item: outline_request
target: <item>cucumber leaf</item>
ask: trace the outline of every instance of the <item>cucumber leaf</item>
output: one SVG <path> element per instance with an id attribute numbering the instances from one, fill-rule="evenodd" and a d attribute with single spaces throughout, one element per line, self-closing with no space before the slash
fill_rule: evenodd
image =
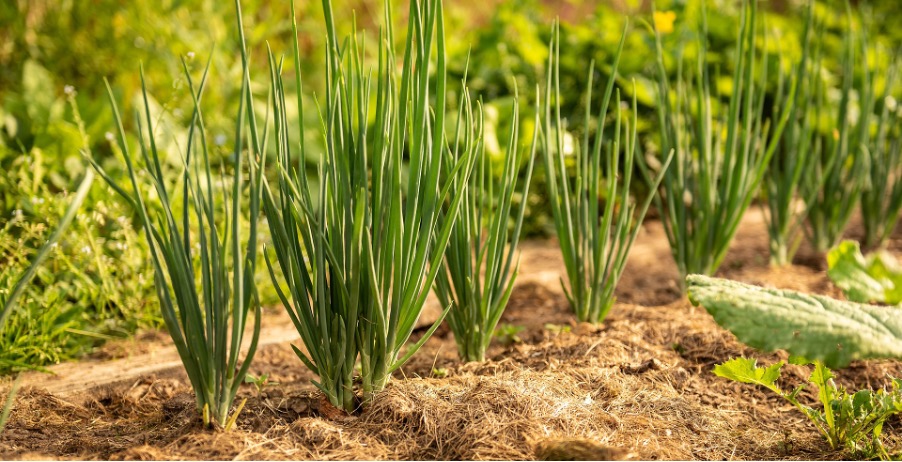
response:
<path id="1" fill-rule="evenodd" d="M 714 318 L 718 324 L 734 333 L 740 341 L 752 347 L 767 351 L 782 349 L 813 361 L 818 360 L 833 369 L 845 367 L 853 360 L 877 358 L 902 359 L 902 312 L 899 308 L 868 305 L 786 290 L 768 289 L 727 280 L 691 274 L 687 279 L 690 300 L 695 306 L 702 305 Z"/>
<path id="2" fill-rule="evenodd" d="M 828 268 L 828 275 L 835 285 L 840 288 L 850 300 L 863 303 L 872 302 L 891 304 L 899 304 L 902 300 L 902 268 L 893 256 L 885 252 L 880 251 L 871 253 L 866 257 L 862 255 L 858 242 L 846 240 L 830 250 L 827 256 Z"/>

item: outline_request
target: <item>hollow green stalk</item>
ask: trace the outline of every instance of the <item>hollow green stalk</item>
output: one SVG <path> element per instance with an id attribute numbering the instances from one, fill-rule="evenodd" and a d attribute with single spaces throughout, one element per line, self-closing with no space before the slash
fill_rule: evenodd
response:
<path id="1" fill-rule="evenodd" d="M 815 181 L 805 177 L 806 172 L 812 172 L 819 159 L 811 148 L 818 128 L 811 106 L 818 88 L 823 86 L 817 70 L 821 67 L 821 48 L 811 39 L 824 31 L 814 22 L 814 2 L 810 2 L 804 28 L 801 57 L 792 70 L 792 74 L 786 79 L 781 68 L 776 103 L 776 108 L 789 103 L 789 119 L 764 178 L 766 198 L 761 207 L 767 210 L 765 216 L 769 237 L 770 260 L 772 265 L 781 266 L 790 264 L 802 240 L 807 211 L 805 206 L 811 199 L 800 199 L 803 183 Z M 819 191 L 820 187 L 815 186 L 811 191 Z"/>

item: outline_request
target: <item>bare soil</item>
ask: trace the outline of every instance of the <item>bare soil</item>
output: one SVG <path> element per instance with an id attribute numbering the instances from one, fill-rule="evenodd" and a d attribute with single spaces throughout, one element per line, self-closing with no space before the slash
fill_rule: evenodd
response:
<path id="1" fill-rule="evenodd" d="M 521 275 L 502 323 L 523 327 L 518 342 L 492 345 L 486 363 L 460 363 L 451 333 L 443 326 L 370 407 L 350 417 L 332 412 L 309 382 L 312 377 L 290 349 L 291 323 L 278 310 L 267 313 L 263 338 L 267 342 L 254 359 L 252 374 L 267 374 L 276 384 L 261 390 L 246 384 L 238 398 L 248 400 L 232 431 L 208 430 L 200 424 L 190 387 L 164 334 L 146 333 L 134 340 L 111 344 L 86 361 L 54 367 L 55 376 L 34 373 L 26 377 L 5 432 L 0 436 L 0 459 L 110 459 L 114 460 L 225 459 L 481 459 L 614 460 L 625 459 L 841 459 L 849 455 L 831 450 L 804 416 L 768 391 L 720 379 L 711 373 L 713 365 L 742 354 L 768 364 L 786 358 L 785 353 L 761 354 L 744 346 L 679 294 L 676 271 L 660 224 L 652 221 L 643 229 L 618 290 L 618 303 L 602 326 L 575 323 L 558 282 L 564 271 L 555 241 L 534 241 L 523 244 Z M 750 210 L 719 275 L 755 284 L 842 296 L 826 277 L 823 257 L 803 248 L 794 266 L 777 269 L 768 267 L 767 236 L 759 210 Z M 895 361 L 858 362 L 837 373 L 839 383 L 854 388 L 887 386 L 887 375 L 902 376 L 902 363 Z M 887 448 L 902 450 L 902 421 L 894 418 L 884 428 Z M 802 367 L 786 366 L 783 386 L 799 385 L 809 373 Z M 902 257 L 902 236 L 898 232 L 888 248 Z M 813 405 L 816 398 L 809 394 L 802 398 Z"/>

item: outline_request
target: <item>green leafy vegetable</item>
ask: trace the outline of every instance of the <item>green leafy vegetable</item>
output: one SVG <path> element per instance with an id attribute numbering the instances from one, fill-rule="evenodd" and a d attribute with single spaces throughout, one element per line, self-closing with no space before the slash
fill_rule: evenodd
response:
<path id="1" fill-rule="evenodd" d="M 721 326 L 733 332 L 739 340 L 753 347 L 766 351 L 782 349 L 799 356 L 824 362 L 828 367 L 837 368 L 846 367 L 852 360 L 875 358 L 902 358 L 902 317 L 898 308 L 867 305 L 785 290 L 768 289 L 727 280 L 691 274 L 687 279 L 690 299 L 693 304 L 703 306 Z"/>
<path id="2" fill-rule="evenodd" d="M 884 251 L 877 251 L 870 254 L 866 257 L 862 255 L 858 242 L 847 240 L 842 242 L 829 251 L 827 255 L 828 269 L 828 275 L 835 285 L 841 289 L 850 300 L 863 303 L 872 302 L 887 304 L 902 304 L 902 267 L 892 255 Z"/>
<path id="3" fill-rule="evenodd" d="M 843 388 L 835 384 L 832 371 L 819 361 L 813 362 L 814 367 L 808 381 L 817 388 L 822 409 L 816 409 L 800 402 L 798 396 L 805 386 L 800 386 L 789 392 L 783 391 L 776 382 L 781 376 L 782 361 L 768 367 L 757 367 L 755 359 L 735 358 L 713 368 L 713 374 L 738 382 L 764 386 L 788 401 L 807 416 L 833 449 L 844 447 L 855 454 L 868 459 L 878 457 L 885 460 L 890 457 L 880 441 L 883 425 L 887 418 L 902 411 L 902 380 L 892 379 L 891 390 L 881 389 L 877 391 L 863 390 L 850 394 Z"/>

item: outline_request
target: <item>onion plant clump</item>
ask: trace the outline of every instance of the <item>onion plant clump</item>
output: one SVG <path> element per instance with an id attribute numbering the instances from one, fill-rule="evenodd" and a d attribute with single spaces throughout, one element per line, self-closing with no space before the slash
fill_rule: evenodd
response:
<path id="1" fill-rule="evenodd" d="M 435 285 L 435 291 L 442 306 L 451 306 L 447 319 L 457 345 L 459 356 L 466 361 L 483 361 L 496 327 L 509 300 L 518 273 L 519 263 L 514 264 L 514 255 L 521 232 L 534 163 L 539 128 L 534 129 L 531 145 L 526 153 L 519 145 L 519 105 L 516 96 L 513 104 L 512 117 L 500 179 L 496 180 L 492 172 L 492 157 L 487 153 L 483 137 L 483 116 L 481 104 L 474 115 L 469 93 L 465 89 L 463 101 L 457 112 L 455 137 L 451 139 L 452 148 L 445 157 L 445 169 L 450 171 L 458 159 L 454 154 L 464 158 L 475 150 L 476 162 L 468 184 L 452 183 L 451 195 L 463 194 L 463 205 L 451 234 L 445 254 L 444 270 L 439 272 Z M 525 160 L 528 165 L 522 188 L 517 192 L 520 168 Z M 519 194 L 521 201 L 511 223 L 515 194 Z M 535 128 L 539 123 L 539 115 L 536 111 Z"/>
<path id="2" fill-rule="evenodd" d="M 892 93 L 895 88 L 901 64 L 897 56 L 885 77 L 883 93 L 873 102 L 874 106 L 880 105 L 879 112 L 874 114 L 876 118 L 876 128 L 864 153 L 867 157 L 870 168 L 869 182 L 862 192 L 860 203 L 865 234 L 863 243 L 867 246 L 876 246 L 884 244 L 897 225 L 902 209 L 902 114 Z"/>
<path id="3" fill-rule="evenodd" d="M 185 76 L 195 105 L 184 151 L 179 155 L 182 165 L 174 188 L 168 184 L 173 175 L 164 169 L 142 71 L 143 114 L 136 113 L 140 159 L 132 157 L 116 101 L 108 84 L 108 93 L 118 131 L 118 148 L 123 154 L 130 181 L 131 191 L 120 185 L 95 162 L 94 167 L 114 189 L 138 212 L 149 247 L 157 292 L 164 320 L 195 392 L 197 406 L 205 425 L 217 424 L 227 429 L 232 426 L 244 402 L 230 415 L 234 398 L 245 377 L 256 350 L 260 333 L 260 310 L 254 283 L 257 242 L 257 219 L 260 207 L 262 168 L 253 157 L 259 154 L 255 125 L 251 122 L 249 152 L 245 153 L 244 141 L 245 118 L 245 101 L 251 102 L 246 60 L 236 124 L 233 173 L 215 177 L 212 171 L 201 103 L 209 67 L 209 61 L 199 84 L 195 84 L 185 64 Z M 255 311 L 253 331 L 243 363 L 239 361 L 250 311 Z M 251 219 L 248 237 L 241 236 L 239 223 L 243 213 Z M 143 189 L 149 182 L 160 204 L 153 204 Z M 249 195 L 249 211 L 243 210 L 242 196 Z M 181 217 L 174 209 L 181 200 Z M 249 181 L 244 180 L 246 166 Z"/>
<path id="4" fill-rule="evenodd" d="M 802 196 L 806 201 L 808 225 L 807 230 L 808 238 L 815 250 L 825 252 L 838 243 L 865 189 L 869 187 L 869 161 L 868 148 L 871 143 L 873 118 L 875 73 L 869 68 L 867 36 L 863 33 L 855 33 L 852 29 L 852 13 L 848 11 L 849 28 L 846 33 L 840 70 L 842 82 L 838 102 L 831 99 L 824 89 L 807 103 L 816 121 L 823 119 L 829 120 L 829 126 L 817 132 L 810 148 L 817 160 L 806 174 L 808 180 L 802 182 Z"/>
<path id="5" fill-rule="evenodd" d="M 744 1 L 739 25 L 735 55 L 733 59 L 733 83 L 728 102 L 724 104 L 717 100 L 713 88 L 712 72 L 707 65 L 707 21 L 703 3 L 698 44 L 698 55 L 694 73 L 686 72 L 680 56 L 676 83 L 672 84 L 666 75 L 660 35 L 656 32 L 656 49 L 658 73 L 657 109 L 660 129 L 660 148 L 663 153 L 674 151 L 674 166 L 667 170 L 655 201 L 660 212 L 672 253 L 681 274 L 681 287 L 686 275 L 692 273 L 713 274 L 722 262 L 743 215 L 755 196 L 787 121 L 791 104 L 785 104 L 783 109 L 775 108 L 775 114 L 780 114 L 778 122 L 774 128 L 762 113 L 765 100 L 764 88 L 768 73 L 767 60 L 756 56 L 759 42 L 756 1 Z M 648 180 L 651 173 L 643 158 L 640 166 Z"/>
<path id="6" fill-rule="evenodd" d="M 626 265 L 626 259 L 657 188 L 669 166 L 672 155 L 666 158 L 656 178 L 651 179 L 652 193 L 640 206 L 630 198 L 630 188 L 637 148 L 637 103 L 634 91 L 631 117 L 624 117 L 619 90 L 614 99 L 614 128 L 606 134 L 606 121 L 626 35 L 625 28 L 611 66 L 612 72 L 607 82 L 597 119 L 599 126 L 594 141 L 590 143 L 588 124 L 591 118 L 594 62 L 590 67 L 586 94 L 586 127 L 582 141 L 574 156 L 575 182 L 571 181 L 567 171 L 568 157 L 565 151 L 566 122 L 561 118 L 560 66 L 560 30 L 555 24 L 550 45 L 543 111 L 544 157 L 550 201 L 556 230 L 566 269 L 569 286 L 561 282 L 571 308 L 581 322 L 600 323 L 614 304 L 614 290 Z"/>
<path id="7" fill-rule="evenodd" d="M 780 68 L 779 85 L 776 97 L 777 107 L 789 103 L 789 118 L 764 179 L 766 201 L 761 204 L 767 209 L 766 220 L 769 238 L 770 263 L 777 266 L 790 264 L 802 240 L 807 211 L 804 205 L 811 202 L 812 197 L 800 198 L 803 190 L 809 195 L 818 193 L 823 185 L 818 179 L 808 176 L 815 168 L 819 158 L 812 149 L 818 128 L 815 111 L 811 107 L 823 85 L 819 72 L 822 64 L 821 46 L 811 39 L 824 31 L 814 21 L 814 2 L 810 2 L 802 38 L 801 60 L 793 66 L 791 74 L 787 79 Z M 804 187 L 803 183 L 814 187 Z"/>
<path id="8" fill-rule="evenodd" d="M 360 405 L 354 383 L 359 379 L 364 405 L 385 386 L 394 371 L 401 367 L 434 332 L 444 315 L 417 342 L 406 347 L 438 272 L 461 205 L 476 151 L 448 154 L 449 144 L 445 136 L 446 82 L 444 23 L 441 0 L 410 1 L 408 33 L 400 69 L 392 45 L 395 41 L 389 2 L 385 5 L 385 28 L 380 34 L 377 69 L 365 67 L 362 47 L 355 36 L 338 42 L 330 0 L 323 1 L 327 33 L 327 86 L 320 110 L 325 150 L 320 159 L 318 189 L 309 183 L 303 167 L 311 154 L 302 140 L 297 147 L 290 142 L 281 64 L 272 60 L 274 124 L 279 167 L 278 196 L 266 186 L 263 203 L 273 239 L 272 246 L 287 289 L 281 289 L 269 252 L 265 258 L 281 298 L 307 350 L 294 349 L 303 363 L 319 377 L 314 383 L 335 406 L 351 413 Z M 443 158 L 449 155 L 458 159 L 448 172 Z M 306 109 L 299 95 L 296 108 L 301 115 Z M 296 42 L 294 51 L 296 66 L 301 56 Z M 297 84 L 301 89 L 300 71 L 296 68 Z"/>

